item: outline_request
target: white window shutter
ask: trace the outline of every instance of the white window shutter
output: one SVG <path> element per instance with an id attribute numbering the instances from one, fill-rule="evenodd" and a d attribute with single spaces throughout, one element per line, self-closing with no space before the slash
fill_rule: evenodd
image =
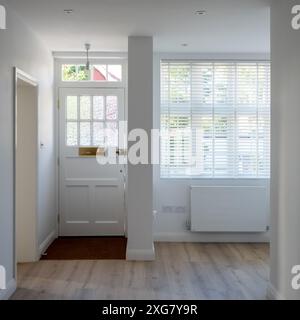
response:
<path id="1" fill-rule="evenodd" d="M 213 62 L 191 61 L 168 61 L 162 60 L 161 68 L 161 176 L 168 178 L 192 177 L 225 178 L 268 178 L 270 174 L 270 62 Z"/>

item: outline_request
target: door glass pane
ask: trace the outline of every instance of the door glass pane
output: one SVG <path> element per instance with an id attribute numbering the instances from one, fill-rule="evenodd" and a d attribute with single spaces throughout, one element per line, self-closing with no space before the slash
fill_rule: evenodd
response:
<path id="1" fill-rule="evenodd" d="M 93 99 L 93 119 L 98 120 L 103 120 L 104 118 L 104 97 L 102 96 L 94 96 Z"/>
<path id="2" fill-rule="evenodd" d="M 107 66 L 105 65 L 93 65 L 92 68 L 92 80 L 95 81 L 106 81 L 107 79 Z"/>
<path id="3" fill-rule="evenodd" d="M 78 67 L 77 80 L 80 81 L 85 81 L 90 80 L 90 75 L 89 70 L 87 70 L 85 65 L 79 65 Z"/>
<path id="4" fill-rule="evenodd" d="M 80 99 L 80 119 L 83 120 L 90 120 L 91 118 L 91 97 L 89 96 L 81 96 Z"/>
<path id="5" fill-rule="evenodd" d="M 100 147 L 104 147 L 105 143 L 105 138 L 104 123 L 100 122 L 94 122 L 93 125 L 93 145 L 96 146 Z"/>
<path id="6" fill-rule="evenodd" d="M 66 140 L 67 146 L 76 146 L 78 144 L 77 127 L 77 122 L 67 122 L 67 133 Z"/>
<path id="7" fill-rule="evenodd" d="M 83 146 L 90 146 L 91 144 L 91 127 L 90 122 L 81 122 L 80 125 L 80 145 Z"/>
<path id="8" fill-rule="evenodd" d="M 67 120 L 77 120 L 77 96 L 68 96 L 67 99 Z"/>
<path id="9" fill-rule="evenodd" d="M 117 120 L 118 116 L 118 103 L 117 96 L 107 96 L 106 99 L 106 119 L 109 120 Z"/>
<path id="10" fill-rule="evenodd" d="M 77 80 L 77 76 L 76 65 L 71 65 L 67 64 L 62 66 L 62 77 L 63 81 L 75 81 Z"/>
<path id="11" fill-rule="evenodd" d="M 121 65 L 108 65 L 108 81 L 117 81 L 117 82 L 122 80 L 122 69 Z"/>
<path id="12" fill-rule="evenodd" d="M 116 122 L 107 122 L 106 125 L 106 139 L 107 147 L 118 147 L 118 127 Z"/>

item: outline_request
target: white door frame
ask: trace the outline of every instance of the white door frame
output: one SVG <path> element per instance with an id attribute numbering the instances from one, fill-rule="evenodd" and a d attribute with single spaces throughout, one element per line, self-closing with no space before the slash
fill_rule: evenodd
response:
<path id="1" fill-rule="evenodd" d="M 14 265 L 13 276 L 16 281 L 17 279 L 17 263 L 16 240 L 16 166 L 17 144 L 17 109 L 18 81 L 21 80 L 25 82 L 29 85 L 37 88 L 37 102 L 36 100 L 37 108 L 37 122 L 39 118 L 38 98 L 39 94 L 39 84 L 37 80 L 29 74 L 18 68 L 14 67 L 14 97 L 13 120 L 13 181 L 13 251 L 13 267 Z M 37 157 L 37 179 L 38 177 L 39 160 L 38 143 L 38 139 L 39 135 L 38 128 L 38 122 L 37 124 L 37 135 L 36 139 Z M 39 257 L 38 242 L 38 230 L 36 227 L 36 259 L 40 258 Z M 39 183 L 38 178 L 36 182 L 37 187 L 36 206 L 38 209 L 38 197 Z M 38 219 L 38 213 L 35 218 Z M 38 225 L 37 221 L 35 225 Z"/>
<path id="2" fill-rule="evenodd" d="M 58 53 L 54 52 L 54 94 L 55 116 L 55 130 L 56 152 L 57 163 L 56 168 L 56 211 L 57 215 L 56 224 L 56 238 L 59 234 L 60 189 L 60 175 L 59 166 L 60 142 L 59 121 L 60 89 L 69 88 L 100 88 L 114 89 L 118 88 L 124 90 L 124 120 L 128 121 L 128 90 L 127 67 L 127 53 L 103 52 L 97 52 L 91 53 L 90 58 L 93 63 L 100 64 L 106 64 L 110 62 L 119 63 L 122 65 L 122 82 L 108 82 L 102 83 L 89 81 L 85 82 L 68 82 L 62 81 L 61 76 L 62 75 L 61 70 L 63 64 L 69 64 L 86 63 L 86 58 L 85 53 L 77 52 L 64 52 Z M 127 238 L 127 190 L 128 190 L 127 186 L 128 180 L 126 174 L 125 181 L 125 236 Z M 126 170 L 125 169 L 127 175 L 127 168 Z"/>

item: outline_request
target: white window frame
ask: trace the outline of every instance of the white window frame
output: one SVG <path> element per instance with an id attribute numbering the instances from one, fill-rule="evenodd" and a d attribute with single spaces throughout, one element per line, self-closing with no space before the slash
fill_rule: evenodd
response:
<path id="1" fill-rule="evenodd" d="M 161 62 L 164 60 L 168 60 L 197 61 L 205 63 L 271 63 L 269 54 L 197 54 L 189 53 L 191 54 L 171 53 L 162 53 L 154 55 L 154 74 L 157 79 L 160 79 L 154 85 L 155 92 L 154 96 L 155 106 L 154 124 L 161 132 Z M 255 181 L 269 181 L 271 177 L 247 176 L 230 176 L 226 177 L 218 176 L 192 176 L 192 175 L 168 177 L 162 175 L 160 165 L 159 165 L 156 171 L 157 176 L 160 180 L 181 181 L 185 180 L 202 181 L 208 180 L 217 181 Z M 271 117 L 270 119 L 270 130 L 271 128 Z M 161 151 L 160 153 L 160 164 L 161 162 Z"/>

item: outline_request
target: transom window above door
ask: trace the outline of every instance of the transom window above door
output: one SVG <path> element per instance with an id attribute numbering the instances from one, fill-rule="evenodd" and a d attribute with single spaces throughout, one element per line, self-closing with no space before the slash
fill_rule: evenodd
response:
<path id="1" fill-rule="evenodd" d="M 122 64 L 92 64 L 89 71 L 84 64 L 63 64 L 61 68 L 61 73 L 62 81 L 67 82 L 93 81 L 94 82 L 122 82 Z"/>
<path id="2" fill-rule="evenodd" d="M 74 95 L 66 97 L 66 145 L 70 147 L 86 146 L 105 147 L 114 147 L 118 146 L 118 121 L 119 117 L 118 112 L 118 97 L 113 95 Z"/>

